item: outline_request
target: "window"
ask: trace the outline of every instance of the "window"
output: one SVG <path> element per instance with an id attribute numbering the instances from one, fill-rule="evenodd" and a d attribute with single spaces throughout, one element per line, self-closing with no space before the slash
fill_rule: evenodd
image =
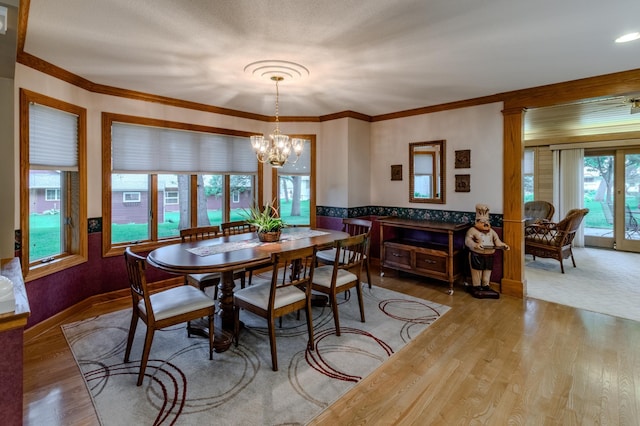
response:
<path id="1" fill-rule="evenodd" d="M 315 147 L 315 136 L 290 136 L 305 139 L 303 153 L 295 163 L 287 163 L 281 168 L 273 170 L 273 186 L 277 189 L 276 202 L 281 216 L 287 225 L 298 225 L 315 226 L 315 173 L 314 169 Z"/>
<path id="2" fill-rule="evenodd" d="M 524 187 L 523 188 L 524 202 L 532 201 L 535 199 L 534 188 L 535 188 L 534 183 L 535 157 L 535 151 L 532 149 L 525 149 L 524 152 L 523 182 Z"/>
<path id="3" fill-rule="evenodd" d="M 60 191 L 59 187 L 54 189 L 46 189 L 45 192 L 45 201 L 59 201 L 60 199 Z"/>
<path id="4" fill-rule="evenodd" d="M 175 205 L 179 204 L 179 192 L 177 191 L 165 190 L 164 195 L 164 199 L 165 205 Z"/>
<path id="5" fill-rule="evenodd" d="M 141 199 L 141 193 L 139 192 L 123 192 L 122 195 L 122 199 L 123 203 L 140 203 Z"/>
<path id="6" fill-rule="evenodd" d="M 25 278 L 31 280 L 81 263 L 87 260 L 86 157 L 86 109 L 22 89 L 20 93 L 20 118 L 21 122 L 20 145 L 21 164 L 27 165 L 20 169 L 20 212 L 22 235 L 21 261 Z"/>
<path id="7" fill-rule="evenodd" d="M 241 219 L 236 211 L 255 202 L 257 183 L 262 170 L 251 148 L 247 133 L 193 125 L 103 113 L 103 152 L 112 152 L 112 158 L 103 158 L 103 190 L 112 203 L 103 203 L 103 222 L 112 226 L 103 226 L 103 254 L 121 254 L 125 246 L 133 242 L 152 248 L 165 242 L 178 239 L 180 229 L 195 226 L 203 226 Z"/>

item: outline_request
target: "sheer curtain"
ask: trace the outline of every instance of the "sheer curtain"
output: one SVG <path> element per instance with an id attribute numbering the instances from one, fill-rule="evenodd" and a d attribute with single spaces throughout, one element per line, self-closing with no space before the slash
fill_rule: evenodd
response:
<path id="1" fill-rule="evenodd" d="M 576 208 L 583 208 L 583 181 L 584 159 L 584 149 L 580 148 L 568 149 L 554 150 L 553 153 L 554 174 L 553 178 L 554 186 L 554 204 L 557 208 L 560 220 L 564 217 L 569 210 Z M 584 247 L 584 231 L 582 225 L 577 232 L 573 244 L 577 247 Z"/>

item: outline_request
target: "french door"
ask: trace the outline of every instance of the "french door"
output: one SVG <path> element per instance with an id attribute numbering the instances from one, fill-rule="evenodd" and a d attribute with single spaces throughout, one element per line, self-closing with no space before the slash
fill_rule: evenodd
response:
<path id="1" fill-rule="evenodd" d="M 614 248 L 619 250 L 640 252 L 640 147 L 633 148 L 601 150 L 593 151 L 585 151 L 584 160 L 584 205 L 591 210 L 585 218 L 585 245 L 592 246 Z"/>

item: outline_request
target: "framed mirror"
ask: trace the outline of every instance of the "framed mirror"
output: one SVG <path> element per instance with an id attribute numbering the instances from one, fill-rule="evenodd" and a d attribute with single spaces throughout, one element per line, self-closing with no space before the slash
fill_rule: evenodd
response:
<path id="1" fill-rule="evenodd" d="M 446 149 L 445 140 L 439 140 L 435 141 L 409 143 L 409 198 L 410 202 L 421 203 L 432 203 L 445 204 L 445 157 Z"/>

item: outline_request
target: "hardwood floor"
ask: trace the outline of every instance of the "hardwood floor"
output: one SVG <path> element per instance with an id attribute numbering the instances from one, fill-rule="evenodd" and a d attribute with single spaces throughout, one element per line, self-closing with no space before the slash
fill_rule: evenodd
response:
<path id="1" fill-rule="evenodd" d="M 481 300 L 472 298 L 457 286 L 453 297 L 446 294 L 447 285 L 408 275 L 379 277 L 375 266 L 371 264 L 373 284 L 451 306 L 451 310 L 428 329 L 314 420 L 312 425 L 351 424 L 530 424 L 587 425 L 596 424 L 635 425 L 640 423 L 640 323 L 532 299 L 522 300 L 503 296 L 498 300 Z M 24 375 L 24 425 L 94 425 L 98 422 L 88 393 L 58 325 L 25 342 Z M 129 298 L 95 304 L 70 316 L 65 323 L 128 307 Z"/>

